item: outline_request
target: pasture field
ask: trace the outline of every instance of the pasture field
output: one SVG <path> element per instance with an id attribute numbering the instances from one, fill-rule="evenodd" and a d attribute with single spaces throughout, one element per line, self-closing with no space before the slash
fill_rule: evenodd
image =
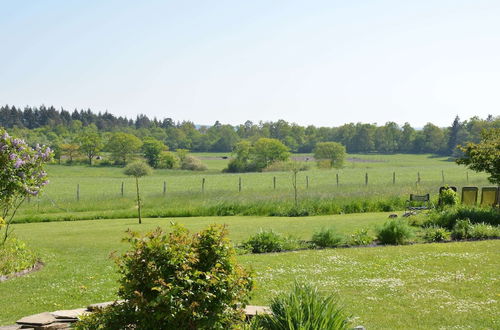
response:
<path id="1" fill-rule="evenodd" d="M 315 163 L 303 161 L 311 155 L 304 154 L 292 155 L 308 165 L 310 169 L 298 173 L 298 208 L 294 204 L 291 172 L 272 172 L 235 174 L 221 173 L 221 168 L 225 167 L 228 161 L 219 157 L 229 154 L 196 153 L 209 168 L 206 172 L 197 172 L 174 170 L 156 170 L 152 175 L 141 179 L 145 215 L 151 217 L 181 216 L 240 215 L 312 215 L 401 210 L 410 193 L 430 193 L 436 200 L 438 188 L 444 184 L 461 187 L 468 185 L 483 186 L 488 185 L 485 174 L 468 171 L 465 167 L 457 165 L 446 158 L 426 155 L 349 155 L 345 168 L 326 170 L 316 168 Z M 48 165 L 50 182 L 42 197 L 33 199 L 22 207 L 17 217 L 18 221 L 32 222 L 36 221 L 117 218 L 134 217 L 136 212 L 134 179 L 124 176 L 122 168 L 54 165 Z M 79 196 L 77 201 L 77 187 L 79 187 Z M 124 188 L 122 197 L 121 191 L 122 182 Z M 364 181 L 368 173 L 368 184 Z M 162 194 L 165 183 L 166 193 Z M 337 186 L 337 174 L 340 181 Z M 417 185 L 418 175 L 421 181 Z"/>
<path id="2" fill-rule="evenodd" d="M 238 255 L 238 260 L 245 266 L 254 269 L 256 282 L 251 304 L 267 304 L 276 293 L 288 290 L 295 279 L 310 282 L 324 291 L 336 292 L 353 318 L 353 325 L 362 324 L 369 329 L 454 328 L 492 329 L 500 327 L 500 240 L 399 246 L 313 250 L 255 255 Z M 16 235 L 35 249 L 46 264 L 42 270 L 25 276 L 0 283 L 0 325 L 10 324 L 22 316 L 45 311 L 83 307 L 88 304 L 114 299 L 118 284 L 116 270 L 108 255 L 113 251 L 122 252 L 127 247 L 121 240 L 126 229 L 144 232 L 159 226 L 168 230 L 171 219 L 147 219 L 140 226 L 135 219 L 123 219 L 21 224 L 14 225 Z M 175 219 L 191 230 L 199 230 L 212 223 L 223 223 L 228 225 L 231 240 L 236 243 L 243 241 L 260 229 L 271 229 L 307 240 L 316 229 L 333 226 L 339 233 L 348 234 L 361 227 L 373 228 L 387 220 L 388 213 L 355 214 L 293 218 L 287 217 L 199 217 Z"/>

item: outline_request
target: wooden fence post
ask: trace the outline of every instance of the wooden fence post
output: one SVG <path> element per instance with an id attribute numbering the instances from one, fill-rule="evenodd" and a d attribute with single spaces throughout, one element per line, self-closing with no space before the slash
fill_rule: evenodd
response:
<path id="1" fill-rule="evenodd" d="M 276 178 L 274 175 L 273 180 L 273 189 L 276 189 Z"/>
<path id="2" fill-rule="evenodd" d="M 202 178 L 202 192 L 204 192 L 205 186 L 205 178 Z"/>
<path id="3" fill-rule="evenodd" d="M 163 195 L 167 194 L 166 193 L 166 181 L 164 181 L 163 184 Z"/>
<path id="4" fill-rule="evenodd" d="M 242 189 L 242 181 L 240 176 L 239 178 L 239 184 L 238 187 L 240 193 Z"/>
<path id="5" fill-rule="evenodd" d="M 467 183 L 469 183 L 469 179 L 468 170 L 466 173 L 466 179 Z"/>
<path id="6" fill-rule="evenodd" d="M 393 184 L 397 183 L 396 182 L 396 174 L 397 173 L 393 172 Z"/>
<path id="7" fill-rule="evenodd" d="M 365 185 L 368 185 L 368 174 L 366 171 L 365 176 Z"/>
<path id="8" fill-rule="evenodd" d="M 309 178 L 310 177 L 306 176 L 306 187 L 308 190 L 309 186 Z"/>
<path id="9" fill-rule="evenodd" d="M 337 188 L 339 185 L 339 176 L 337 172 L 336 174 L 336 182 Z"/>
<path id="10" fill-rule="evenodd" d="M 80 199 L 80 187 L 78 183 L 77 185 L 77 189 L 76 193 L 77 201 L 81 200 Z"/>
<path id="11" fill-rule="evenodd" d="M 444 172 L 443 169 L 441 175 L 442 173 L 442 182 L 444 185 L 445 179 Z"/>
<path id="12" fill-rule="evenodd" d="M 420 185 L 421 180 L 420 173 L 419 171 L 417 174 L 417 181 Z"/>
<path id="13" fill-rule="evenodd" d="M 121 185 L 121 195 L 123 198 L 124 194 L 124 183 L 122 180 Z"/>

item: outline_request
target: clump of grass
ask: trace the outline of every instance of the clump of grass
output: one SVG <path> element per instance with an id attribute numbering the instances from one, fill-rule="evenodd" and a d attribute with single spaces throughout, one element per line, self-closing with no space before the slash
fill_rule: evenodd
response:
<path id="1" fill-rule="evenodd" d="M 377 233 L 377 238 L 381 244 L 386 244 L 399 245 L 408 243 L 410 239 L 414 237 L 414 233 L 413 229 L 405 220 L 399 219 L 394 219 L 388 221 L 378 228 Z"/>
<path id="2" fill-rule="evenodd" d="M 332 228 L 323 228 L 314 233 L 311 240 L 311 244 L 313 248 L 317 247 L 321 248 L 332 247 L 337 247 L 342 244 L 344 240 L 343 236 L 339 234 Z"/>
<path id="3" fill-rule="evenodd" d="M 451 233 L 447 230 L 444 228 L 436 226 L 432 226 L 424 229 L 424 232 L 423 237 L 425 241 L 430 242 L 437 242 L 448 241 L 450 238 Z"/>
<path id="4" fill-rule="evenodd" d="M 349 316 L 339 304 L 337 296 L 330 294 L 328 295 L 320 293 L 316 287 L 306 284 L 296 282 L 290 293 L 279 295 L 272 300 L 270 307 L 272 314 L 265 314 L 257 315 L 254 320 L 252 326 L 253 329 L 277 330 L 288 329 L 333 329 L 348 329 L 348 318 Z"/>
<path id="5" fill-rule="evenodd" d="M 247 241 L 243 243 L 243 247 L 253 253 L 259 253 L 278 252 L 297 249 L 303 246 L 295 237 L 291 236 L 285 236 L 271 230 L 266 231 L 262 230 L 254 235 L 250 237 Z"/>

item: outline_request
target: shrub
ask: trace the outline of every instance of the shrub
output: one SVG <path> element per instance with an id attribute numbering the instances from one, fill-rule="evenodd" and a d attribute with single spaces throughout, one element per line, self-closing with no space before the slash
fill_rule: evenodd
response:
<path id="1" fill-rule="evenodd" d="M 466 219 L 458 220 L 455 224 L 452 231 L 451 236 L 453 239 L 457 240 L 470 238 L 473 228 L 469 218 Z"/>
<path id="2" fill-rule="evenodd" d="M 493 238 L 500 237 L 500 227 L 496 226 L 492 226 L 488 224 L 482 223 L 478 223 L 480 224 L 476 224 L 472 225 L 472 229 L 470 233 L 470 237 L 476 239 L 480 239 Z"/>
<path id="3" fill-rule="evenodd" d="M 373 242 L 373 238 L 372 236 L 368 234 L 368 229 L 366 228 L 361 228 L 363 229 L 358 229 L 352 234 L 350 236 L 348 240 L 348 245 L 353 246 L 369 245 Z"/>
<path id="4" fill-rule="evenodd" d="M 164 169 L 172 169 L 177 167 L 179 162 L 179 158 L 177 157 L 175 153 L 169 151 L 165 151 L 160 154 L 158 165 L 157 168 Z"/>
<path id="5" fill-rule="evenodd" d="M 0 245 L 0 275 L 8 275 L 22 270 L 27 269 L 35 265 L 37 261 L 37 257 L 35 253 L 27 247 L 25 243 L 21 241 L 14 237 L 10 237 L 3 245 Z M 0 226 L 1 228 L 1 221 Z"/>
<path id="6" fill-rule="evenodd" d="M 271 230 L 267 231 L 260 230 L 260 232 L 252 236 L 245 242 L 243 244 L 244 247 L 253 253 L 260 253 L 277 252 L 296 249 L 301 247 L 300 243 L 294 238 L 290 236 L 284 236 Z"/>
<path id="7" fill-rule="evenodd" d="M 435 226 L 431 226 L 424 229 L 424 233 L 423 237 L 425 241 L 430 242 L 439 242 L 446 241 L 450 239 L 450 232 L 444 228 Z"/>
<path id="8" fill-rule="evenodd" d="M 311 240 L 313 247 L 318 247 L 322 248 L 329 247 L 337 247 L 341 245 L 343 240 L 343 237 L 335 232 L 333 228 L 328 229 L 322 228 L 322 229 L 314 233 Z"/>
<path id="9" fill-rule="evenodd" d="M 274 298 L 271 303 L 270 307 L 272 314 L 261 314 L 256 316 L 253 323 L 255 329 L 275 330 L 290 329 L 329 329 L 331 330 L 348 328 L 348 319 L 349 315 L 339 306 L 336 296 L 331 294 L 327 295 L 321 294 L 317 288 L 307 284 L 303 284 L 295 283 L 291 292 L 287 294 L 282 294 Z"/>
<path id="10" fill-rule="evenodd" d="M 182 160 L 181 165 L 181 169 L 185 170 L 198 171 L 202 171 L 207 170 L 207 166 L 203 163 L 197 158 L 190 155 L 186 155 Z"/>
<path id="11" fill-rule="evenodd" d="M 382 227 L 378 228 L 377 233 L 377 239 L 383 244 L 394 244 L 398 245 L 407 243 L 414 235 L 413 229 L 409 226 L 407 222 L 401 219 L 394 219 L 386 222 Z"/>
<path id="12" fill-rule="evenodd" d="M 174 226 L 173 232 L 166 234 L 159 228 L 141 237 L 131 232 L 126 240 L 131 244 L 131 249 L 116 259 L 121 276 L 118 296 L 124 299 L 124 303 L 106 308 L 101 312 L 91 315 L 77 325 L 77 329 L 226 329 L 240 324 L 244 318 L 243 308 L 248 301 L 252 283 L 252 277 L 234 261 L 235 252 L 230 246 L 225 227 L 213 225 L 198 234 L 190 235 L 187 230 L 179 226 Z"/>
<path id="13" fill-rule="evenodd" d="M 452 189 L 445 185 L 445 189 L 444 189 L 440 192 L 439 197 L 440 204 L 442 207 L 447 206 L 453 206 L 458 204 L 459 200 L 456 192 Z"/>
<path id="14" fill-rule="evenodd" d="M 500 226 L 500 209 L 496 208 L 485 208 L 465 206 L 459 206 L 440 211 L 429 212 L 429 224 L 432 224 L 450 229 L 454 227 L 455 223 L 460 219 L 469 219 L 471 223 L 484 223 L 496 226 Z"/>

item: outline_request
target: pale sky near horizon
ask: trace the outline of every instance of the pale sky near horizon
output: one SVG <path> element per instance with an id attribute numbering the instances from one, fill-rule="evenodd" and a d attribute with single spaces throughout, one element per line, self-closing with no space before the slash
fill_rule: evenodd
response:
<path id="1" fill-rule="evenodd" d="M 234 124 L 282 119 L 303 125 L 336 126 L 349 122 L 384 123 L 389 121 L 421 127 L 428 122 L 448 127 L 457 114 L 462 120 L 475 116 L 500 115 L 500 0 L 443 1 L 439 0 L 403 1 L 281 1 L 265 0 L 243 1 L 10 1 L 0 0 L 0 104 L 27 106 L 52 105 L 70 110 L 88 108 L 134 118 L 140 113 L 159 118 L 170 117 L 177 121 L 186 120 L 209 125 L 217 121 Z"/>

